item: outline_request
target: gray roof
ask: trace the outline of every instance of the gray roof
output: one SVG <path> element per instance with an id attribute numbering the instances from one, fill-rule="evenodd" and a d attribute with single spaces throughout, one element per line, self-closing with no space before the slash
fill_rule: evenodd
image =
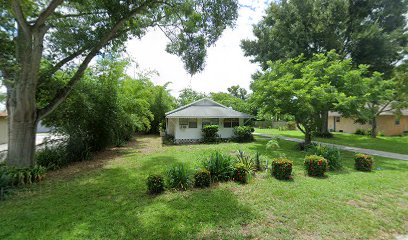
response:
<path id="1" fill-rule="evenodd" d="M 166 118 L 253 118 L 253 116 L 240 112 L 236 111 L 231 108 L 227 107 L 212 100 L 207 98 L 204 98 L 197 101 L 187 105 L 183 106 L 172 111 L 166 113 Z"/>

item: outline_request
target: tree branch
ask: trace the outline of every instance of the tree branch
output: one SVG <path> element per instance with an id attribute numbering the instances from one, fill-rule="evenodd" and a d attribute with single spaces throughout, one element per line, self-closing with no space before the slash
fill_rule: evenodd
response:
<path id="1" fill-rule="evenodd" d="M 297 122 L 296 121 L 296 125 L 299 130 L 304 134 L 306 134 L 306 131 L 305 130 L 301 128 L 300 124 Z"/>
<path id="2" fill-rule="evenodd" d="M 56 8 L 63 3 L 64 0 L 52 0 L 49 4 L 47 8 L 45 10 L 41 12 L 34 25 L 34 28 L 36 28 L 44 24 L 48 17 L 52 14 L 53 14 Z"/>
<path id="3" fill-rule="evenodd" d="M 27 37 L 28 36 L 29 36 L 31 32 L 30 27 L 32 27 L 28 24 L 26 19 L 25 18 L 21 7 L 20 0 L 13 0 L 12 3 L 12 7 L 17 21 L 19 25 Z"/>
<path id="4" fill-rule="evenodd" d="M 63 66 L 67 63 L 84 53 L 88 48 L 84 47 L 75 52 L 65 58 L 61 60 L 51 68 L 51 69 L 40 76 L 40 80 L 38 81 L 41 81 L 48 76 L 50 76 L 54 74 L 56 72 Z"/>
<path id="5" fill-rule="evenodd" d="M 101 39 L 88 54 L 80 65 L 75 73 L 69 81 L 66 86 L 58 91 L 54 97 L 48 104 L 48 105 L 41 109 L 37 109 L 37 118 L 40 119 L 46 116 L 52 112 L 57 106 L 65 100 L 76 84 L 82 77 L 90 62 L 107 43 L 109 43 L 116 34 L 125 23 L 131 18 L 143 10 L 148 1 L 147 1 L 132 11 L 130 12 L 128 16 L 123 18 L 116 23 Z"/>

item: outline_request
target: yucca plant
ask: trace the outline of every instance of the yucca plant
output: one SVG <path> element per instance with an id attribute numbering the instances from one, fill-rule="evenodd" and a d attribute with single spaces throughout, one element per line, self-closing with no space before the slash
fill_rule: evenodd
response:
<path id="1" fill-rule="evenodd" d="M 241 150 L 238 150 L 237 159 L 237 163 L 241 163 L 245 168 L 249 174 L 253 174 L 256 169 L 256 165 L 254 159 L 249 156 L 250 155 L 245 154 L 245 152 Z"/>
<path id="2" fill-rule="evenodd" d="M 171 188 L 180 190 L 184 190 L 188 189 L 191 184 L 191 179 L 190 181 L 189 173 L 187 169 L 183 164 L 179 164 L 179 165 L 174 166 L 167 172 L 168 182 L 168 186 Z"/>
<path id="3" fill-rule="evenodd" d="M 231 156 L 225 155 L 217 151 L 217 152 L 212 153 L 207 160 L 203 161 L 202 164 L 205 169 L 210 172 L 212 182 L 223 181 L 227 181 L 231 179 L 231 176 L 233 169 L 232 165 L 233 163 Z"/>

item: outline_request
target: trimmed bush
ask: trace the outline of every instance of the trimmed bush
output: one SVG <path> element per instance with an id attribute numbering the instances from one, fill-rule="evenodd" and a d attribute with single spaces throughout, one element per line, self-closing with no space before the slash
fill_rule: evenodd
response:
<path id="1" fill-rule="evenodd" d="M 356 135 L 367 135 L 367 131 L 363 129 L 357 129 L 355 132 Z"/>
<path id="2" fill-rule="evenodd" d="M 328 163 L 326 159 L 324 157 L 315 155 L 310 155 L 305 157 L 304 164 L 305 169 L 307 172 L 309 176 L 323 177 L 328 167 Z"/>
<path id="3" fill-rule="evenodd" d="M 233 131 L 234 135 L 233 140 L 237 142 L 250 142 L 254 140 L 254 138 L 252 134 L 253 130 L 254 129 L 250 126 L 236 126 L 238 127 L 234 127 Z"/>
<path id="4" fill-rule="evenodd" d="M 328 169 L 332 171 L 338 170 L 342 168 L 342 166 L 340 160 L 341 157 L 340 152 L 337 148 L 324 145 L 311 145 L 307 150 L 307 154 L 310 155 L 316 155 L 324 157 L 328 162 Z"/>
<path id="5" fill-rule="evenodd" d="M 165 191 L 164 180 L 162 176 L 160 175 L 149 175 L 147 179 L 147 184 L 148 192 L 151 194 L 159 194 Z"/>
<path id="6" fill-rule="evenodd" d="M 190 187 L 191 183 L 191 182 L 187 168 L 182 164 L 178 164 L 180 165 L 173 166 L 167 173 L 168 179 L 168 186 L 171 188 L 181 190 L 186 190 Z"/>
<path id="7" fill-rule="evenodd" d="M 210 172 L 212 182 L 221 181 L 227 181 L 231 179 L 232 170 L 232 160 L 231 156 L 225 155 L 219 152 L 213 152 L 207 160 L 203 161 L 202 165 L 206 170 Z"/>
<path id="8" fill-rule="evenodd" d="M 356 154 L 354 158 L 355 162 L 355 169 L 359 171 L 364 171 L 368 172 L 372 171 L 373 166 L 374 162 L 373 157 L 370 155 L 363 154 L 359 153 L 360 154 Z"/>
<path id="9" fill-rule="evenodd" d="M 245 165 L 239 162 L 234 165 L 233 174 L 233 180 L 240 183 L 245 184 L 248 182 L 248 174 L 249 176 L 247 169 Z"/>
<path id="10" fill-rule="evenodd" d="M 291 179 L 292 170 L 293 162 L 289 160 L 284 158 L 279 158 L 281 159 L 276 159 L 272 161 L 272 169 L 271 174 L 277 179 L 282 180 L 286 180 Z"/>
<path id="11" fill-rule="evenodd" d="M 219 127 L 218 125 L 207 125 L 202 128 L 203 138 L 203 142 L 206 143 L 215 143 L 219 141 L 219 137 L 218 133 Z"/>
<path id="12" fill-rule="evenodd" d="M 205 169 L 199 169 L 194 175 L 194 186 L 198 188 L 202 188 L 209 187 L 211 184 L 211 175 L 209 171 Z"/>

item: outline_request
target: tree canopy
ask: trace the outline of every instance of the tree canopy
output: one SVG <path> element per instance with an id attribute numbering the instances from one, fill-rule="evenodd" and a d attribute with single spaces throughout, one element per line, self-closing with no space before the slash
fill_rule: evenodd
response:
<path id="1" fill-rule="evenodd" d="M 385 0 L 352 0 L 295 0 L 291 1 L 273 1 L 267 10 L 266 15 L 253 29 L 256 40 L 243 40 L 241 46 L 246 56 L 252 56 L 254 62 L 259 62 L 264 70 L 270 66 L 266 62 L 282 59 L 288 59 L 296 57 L 301 54 L 306 58 L 310 58 L 316 53 L 325 53 L 333 49 L 344 57 L 351 57 L 355 66 L 362 64 L 368 64 L 371 71 L 380 71 L 389 75 L 396 62 L 402 59 L 407 52 L 408 36 L 405 15 L 408 9 L 408 0 L 402 0 L 389 1 Z"/>

